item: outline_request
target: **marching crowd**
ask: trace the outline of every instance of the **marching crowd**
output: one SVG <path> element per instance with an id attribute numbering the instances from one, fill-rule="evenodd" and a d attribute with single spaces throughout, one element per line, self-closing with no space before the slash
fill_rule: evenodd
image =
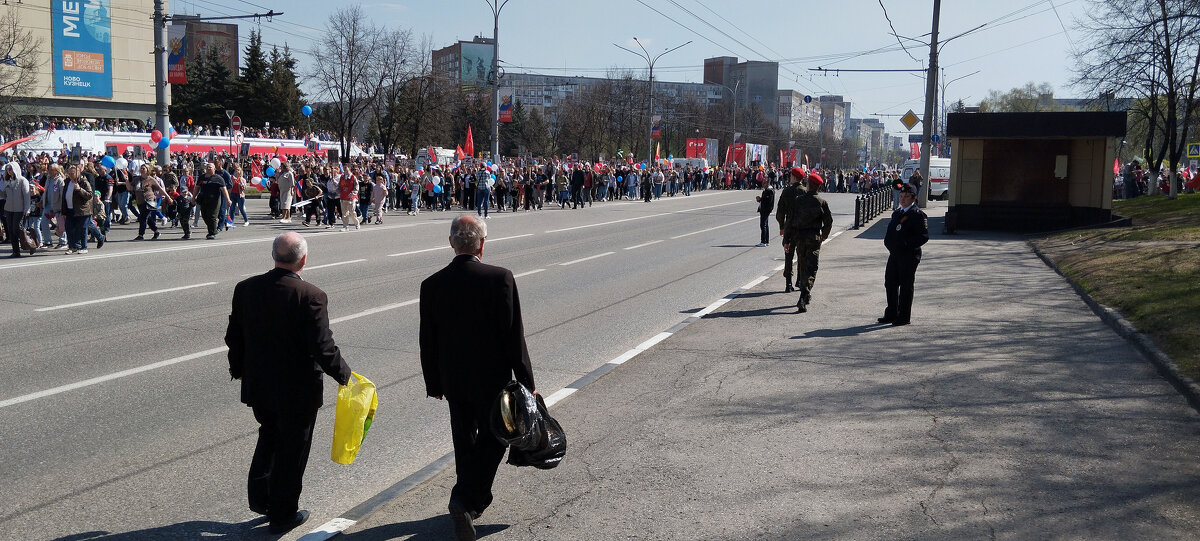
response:
<path id="1" fill-rule="evenodd" d="M 576 209 L 613 200 L 653 200 L 707 190 L 757 189 L 767 184 L 780 188 L 786 183 L 786 169 L 770 166 L 710 168 L 684 167 L 650 167 L 625 163 L 601 164 L 560 159 L 470 163 L 422 167 L 363 157 L 333 164 L 318 156 L 243 160 L 193 153 L 173 153 L 171 164 L 162 167 L 128 153 L 118 158 L 89 155 L 73 163 L 65 156 L 21 154 L 7 157 L 0 185 L 4 208 L 3 237 L 13 246 L 12 257 L 42 249 L 66 249 L 66 254 L 87 254 L 90 240 L 98 249 L 104 245 L 114 224 L 138 224 L 133 240 L 158 239 L 162 228 L 180 228 L 182 240 L 191 239 L 191 229 L 203 221 L 205 237 L 212 240 L 222 231 L 251 224 L 244 202 L 247 195 L 269 197 L 270 220 L 343 230 L 381 223 L 389 212 L 416 215 L 423 211 L 470 210 L 485 218 L 492 212 L 541 210 L 547 205 Z M 864 191 L 890 182 L 886 175 L 846 171 L 820 171 L 831 179 L 825 191 Z"/>

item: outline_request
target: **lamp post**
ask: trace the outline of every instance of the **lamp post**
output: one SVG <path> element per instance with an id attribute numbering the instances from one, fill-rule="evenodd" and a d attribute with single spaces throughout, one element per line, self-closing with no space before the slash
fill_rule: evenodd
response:
<path id="1" fill-rule="evenodd" d="M 737 93 L 740 86 L 741 79 L 735 80 L 735 86 L 731 88 L 723 84 L 710 81 L 707 81 L 703 84 L 713 84 L 724 88 L 732 92 L 732 105 L 733 111 L 732 115 L 733 119 L 732 126 L 732 132 L 737 133 L 738 109 Z"/>
<path id="2" fill-rule="evenodd" d="M 944 123 L 940 121 L 946 114 L 945 98 L 946 94 L 946 88 L 954 82 L 972 76 L 981 72 L 981 70 L 977 70 L 971 73 L 946 81 L 945 80 L 945 71 L 943 67 L 941 79 L 946 82 L 940 83 L 940 107 L 941 113 L 936 116 L 934 133 L 938 133 L 942 135 L 943 144 L 945 144 Z"/>
<path id="3" fill-rule="evenodd" d="M 654 96 L 653 87 L 653 68 L 656 61 L 664 55 L 668 53 L 683 47 L 692 42 L 691 40 L 673 48 L 668 49 L 653 57 L 645 48 L 635 36 L 633 39 L 642 50 L 642 54 L 614 43 L 614 46 L 644 58 L 647 61 L 649 70 L 648 77 L 648 92 L 649 96 L 648 117 L 648 121 L 650 125 L 647 136 L 648 140 L 648 145 L 647 152 L 648 158 L 647 163 L 654 164 L 653 137 L 653 100 Z"/>
<path id="4" fill-rule="evenodd" d="M 509 0 L 485 0 L 493 12 L 494 20 L 493 43 L 493 56 L 491 69 L 492 85 L 492 133 L 491 158 L 494 163 L 498 162 L 499 154 L 499 94 L 498 90 L 499 78 L 498 53 L 498 22 L 501 10 L 507 5 Z"/>

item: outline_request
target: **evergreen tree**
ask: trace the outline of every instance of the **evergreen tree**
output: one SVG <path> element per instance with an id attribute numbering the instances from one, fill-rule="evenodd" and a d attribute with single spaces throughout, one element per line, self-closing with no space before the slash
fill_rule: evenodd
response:
<path id="1" fill-rule="evenodd" d="M 276 46 L 272 48 L 269 64 L 270 82 L 269 98 L 271 103 L 272 125 L 278 125 L 282 127 L 295 127 L 303 131 L 307 130 L 306 121 L 300 111 L 304 104 L 304 95 L 299 87 L 296 74 L 296 59 L 291 55 L 289 47 L 285 45 L 281 52 Z"/>
<path id="2" fill-rule="evenodd" d="M 247 128 L 258 128 L 271 120 L 273 106 L 271 93 L 270 66 L 261 45 L 261 31 L 252 31 L 244 53 L 245 62 L 237 86 L 238 102 L 235 107 Z"/>
<path id="3" fill-rule="evenodd" d="M 227 126 L 229 121 L 224 112 L 227 108 L 235 108 L 236 101 L 231 99 L 236 82 L 230 70 L 220 58 L 215 48 L 210 48 L 200 63 L 199 76 L 196 80 L 195 94 L 192 117 L 196 122 L 218 126 Z M 189 85 L 192 80 L 189 75 Z"/>

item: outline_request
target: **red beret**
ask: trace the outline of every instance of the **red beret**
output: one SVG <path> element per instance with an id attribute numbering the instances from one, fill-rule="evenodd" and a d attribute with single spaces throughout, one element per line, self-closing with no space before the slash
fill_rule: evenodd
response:
<path id="1" fill-rule="evenodd" d="M 808 181 L 811 183 L 815 183 L 819 185 L 824 185 L 824 179 L 816 173 L 810 173 L 808 176 Z"/>
<path id="2" fill-rule="evenodd" d="M 807 174 L 805 170 L 799 167 L 792 167 L 790 171 L 791 175 L 796 178 L 800 179 L 804 179 Z"/>

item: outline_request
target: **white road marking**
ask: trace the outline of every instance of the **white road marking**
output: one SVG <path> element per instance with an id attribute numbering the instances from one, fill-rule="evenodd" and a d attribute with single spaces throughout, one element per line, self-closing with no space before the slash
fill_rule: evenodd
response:
<path id="1" fill-rule="evenodd" d="M 0 401 L 0 409 L 32 400 L 58 394 L 72 390 L 82 388 L 171 365 L 228 351 L 227 347 L 224 346 L 182 356 L 93 378 L 45 390 Z"/>
<path id="2" fill-rule="evenodd" d="M 558 402 L 577 391 L 577 389 L 568 387 L 559 390 L 549 396 L 544 398 L 545 403 L 547 408 L 551 407 Z"/>
<path id="3" fill-rule="evenodd" d="M 514 278 L 518 278 L 534 274 L 545 271 L 547 269 L 534 269 L 536 270 L 529 271 L 522 273 L 514 275 Z"/>
<path id="4" fill-rule="evenodd" d="M 37 312 L 44 312 L 76 307 L 113 301 L 171 292 L 196 288 L 208 286 L 217 284 L 219 282 L 207 282 L 203 283 L 160 290 L 117 296 L 108 298 L 85 301 L 74 303 L 36 309 Z"/>
<path id="5" fill-rule="evenodd" d="M 440 250 L 450 249 L 449 245 L 438 247 L 393 254 L 390 254 L 386 257 L 396 257 Z M 530 233 L 531 234 L 525 234 L 499 238 L 495 239 L 488 239 L 487 242 L 497 242 L 507 240 L 531 236 L 534 234 Z"/>
<path id="6" fill-rule="evenodd" d="M 692 232 L 672 237 L 669 237 L 673 240 L 718 229 L 735 225 L 753 220 L 758 220 L 758 217 L 753 217 L 722 225 Z"/>
<path id="7" fill-rule="evenodd" d="M 644 243 L 629 247 L 623 249 L 625 250 L 631 250 L 643 247 L 662 242 L 661 238 L 660 240 L 656 240 Z"/>
<path id="8" fill-rule="evenodd" d="M 354 525 L 357 521 L 338 517 L 331 520 L 312 531 L 300 537 L 297 541 L 324 541 L 337 535 Z"/>
<path id="9" fill-rule="evenodd" d="M 386 305 L 366 310 L 353 314 L 336 318 L 330 320 L 330 324 L 334 324 L 359 318 L 410 305 L 418 303 L 420 299 L 412 299 L 410 300 Z"/>
<path id="10" fill-rule="evenodd" d="M 560 266 L 567 266 L 586 261 L 614 254 L 616 252 L 607 252 L 603 253 L 563 263 L 559 263 Z"/>
<path id="11" fill-rule="evenodd" d="M 702 317 L 714 311 L 718 308 L 722 306 L 732 299 L 726 298 L 718 299 L 718 300 L 701 310 L 694 314 L 694 317 Z"/>
<path id="12" fill-rule="evenodd" d="M 313 266 L 306 266 L 303 270 L 313 270 L 337 266 L 356 263 L 368 261 L 365 258 L 363 259 L 358 259 Z"/>
<path id="13" fill-rule="evenodd" d="M 685 209 L 677 212 L 688 212 L 713 208 L 721 207 L 730 205 L 741 204 L 746 204 L 748 201 L 737 201 L 733 202 L 714 205 L 689 209 Z"/>
<path id="14" fill-rule="evenodd" d="M 555 233 L 602 226 L 649 218 L 664 216 L 671 214 L 672 213 L 662 213 L 658 214 L 654 214 L 634 217 L 600 223 L 583 225 L 553 230 L 548 230 L 544 233 Z"/>

